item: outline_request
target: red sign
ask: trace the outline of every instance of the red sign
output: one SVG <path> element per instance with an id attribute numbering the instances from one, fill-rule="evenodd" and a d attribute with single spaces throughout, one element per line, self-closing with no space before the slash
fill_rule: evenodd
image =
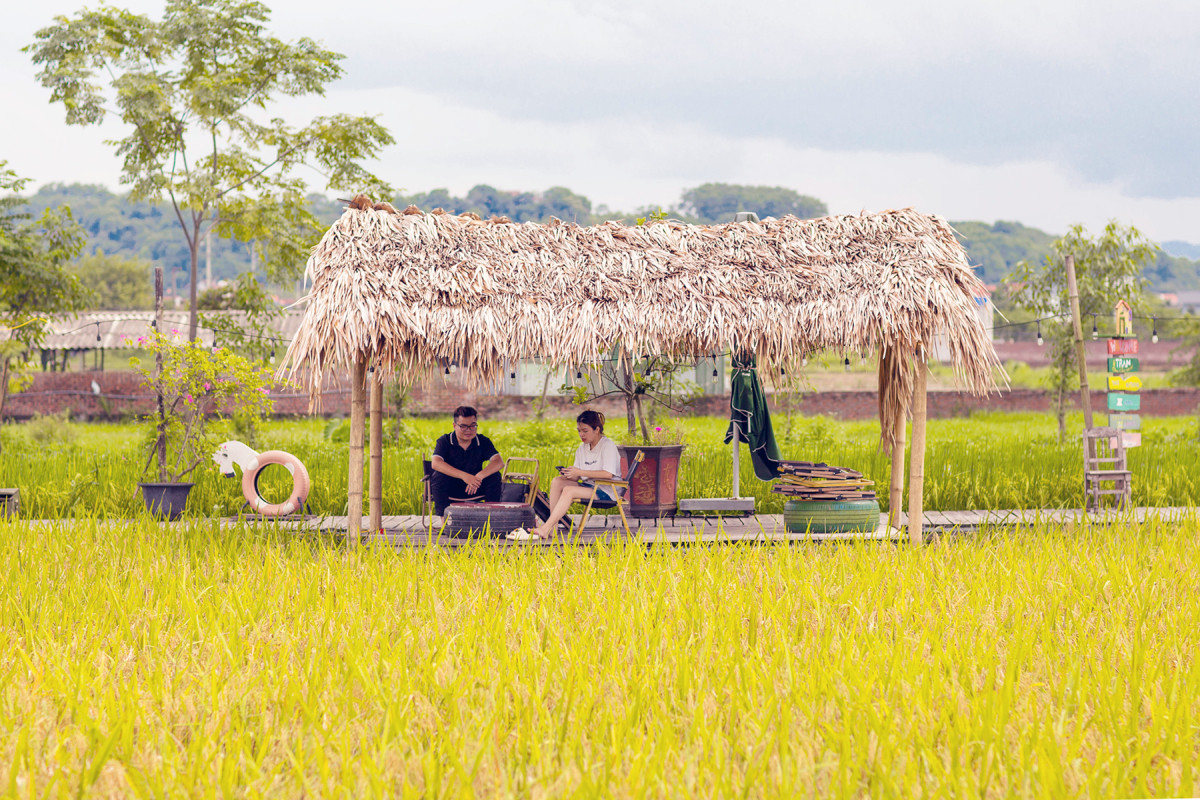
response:
<path id="1" fill-rule="evenodd" d="M 1108 355 L 1136 355 L 1138 352 L 1138 341 L 1135 339 L 1109 339 L 1107 343 Z"/>

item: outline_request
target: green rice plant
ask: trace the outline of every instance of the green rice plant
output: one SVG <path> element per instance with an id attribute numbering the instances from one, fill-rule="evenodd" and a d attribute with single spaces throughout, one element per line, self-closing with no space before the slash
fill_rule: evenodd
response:
<path id="1" fill-rule="evenodd" d="M 618 543 L 588 548 L 343 548 L 334 540 L 206 521 L 177 526 L 80 518 L 48 527 L 0 521 L 0 794 L 16 797 L 73 796 L 422 797 L 462 796 L 745 797 L 1095 797 L 1196 796 L 1200 791 L 1200 667 L 1199 521 L 1061 529 L 1042 524 L 913 546 L 889 543 L 652 547 Z"/>

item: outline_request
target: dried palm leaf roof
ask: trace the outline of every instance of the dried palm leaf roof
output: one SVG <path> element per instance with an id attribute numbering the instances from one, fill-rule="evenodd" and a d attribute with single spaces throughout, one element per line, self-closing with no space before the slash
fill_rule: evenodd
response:
<path id="1" fill-rule="evenodd" d="M 456 363 L 480 386 L 500 380 L 506 361 L 540 357 L 556 364 L 580 364 L 606 358 L 619 342 L 628 352 L 692 356 L 742 347 L 756 351 L 760 366 L 780 368 L 822 349 L 868 353 L 896 350 L 889 367 L 901 387 L 902 376 L 921 344 L 944 337 L 958 382 L 977 394 L 994 390 L 995 351 L 974 310 L 975 298 L 986 293 L 946 221 L 909 209 L 807 220 L 792 218 L 702 226 L 669 221 L 633 226 L 612 222 L 586 227 L 554 220 L 547 224 L 484 221 L 473 214 L 424 213 L 412 206 L 402 212 L 359 195 L 315 247 L 306 270 L 313 284 L 305 313 L 281 370 L 299 374 L 315 396 L 326 370 L 348 367 L 358 356 L 407 378 L 437 363 Z"/>

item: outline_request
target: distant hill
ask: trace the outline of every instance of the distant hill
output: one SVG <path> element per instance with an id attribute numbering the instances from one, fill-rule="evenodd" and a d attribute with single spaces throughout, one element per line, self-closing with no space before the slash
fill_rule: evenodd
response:
<path id="1" fill-rule="evenodd" d="M 169 285 L 186 286 L 188 254 L 179 227 L 168 206 L 134 202 L 101 186 L 78 184 L 48 184 L 28 198 L 28 209 L 36 214 L 50 205 L 68 204 L 89 235 L 87 250 L 147 259 L 163 265 Z M 504 191 L 480 184 L 461 198 L 442 190 L 394 198 L 398 208 L 413 203 L 426 210 L 440 206 L 452 212 L 475 211 L 482 216 L 503 215 L 517 222 L 546 220 L 551 216 L 588 225 L 608 218 L 631 219 L 634 215 L 593 208 L 590 199 L 559 186 L 540 192 Z M 1012 221 L 961 221 L 952 223 L 980 277 L 987 283 L 999 283 L 1023 260 L 1041 261 L 1049 254 L 1056 235 Z M 681 196 L 695 201 L 701 188 L 707 191 L 702 199 L 719 205 L 725 191 L 739 208 L 767 210 L 767 199 L 785 203 L 775 210 L 820 214 L 825 208 L 821 201 L 787 190 L 708 183 Z M 1152 288 L 1159 291 L 1200 289 L 1200 246 L 1176 241 L 1163 243 L 1165 249 L 1147 272 Z M 213 272 L 216 279 L 230 279 L 250 269 L 249 249 L 244 243 L 214 238 Z M 330 224 L 341 214 L 343 204 L 315 193 L 307 198 L 315 217 Z M 673 216 L 689 217 L 686 210 L 668 209 Z M 204 249 L 200 269 L 204 269 Z"/>
<path id="2" fill-rule="evenodd" d="M 998 283 L 1011 273 L 1022 260 L 1029 260 L 1040 264 L 1052 251 L 1052 245 L 1058 236 L 1015 222 L 999 221 L 991 225 L 981 222 L 964 221 L 951 223 L 967 251 L 971 263 L 985 283 Z M 1200 263 L 1192 259 L 1200 258 L 1200 246 L 1180 242 L 1164 243 L 1155 260 L 1145 272 L 1153 291 L 1170 291 L 1200 289 Z M 1168 244 L 1189 246 L 1196 255 L 1186 257 L 1168 247 Z"/>
<path id="3" fill-rule="evenodd" d="M 1052 244 L 1058 237 L 1035 228 L 1029 227 L 1017 222 L 998 221 L 993 224 L 971 221 L 951 222 L 963 246 L 967 249 L 969 260 L 985 283 L 998 283 L 1011 273 L 1021 261 L 1028 260 L 1040 263 L 1050 253 Z"/>
<path id="4" fill-rule="evenodd" d="M 1181 257 L 1193 260 L 1200 260 L 1200 244 L 1195 244 L 1177 240 L 1163 242 L 1162 247 L 1170 256 Z"/>

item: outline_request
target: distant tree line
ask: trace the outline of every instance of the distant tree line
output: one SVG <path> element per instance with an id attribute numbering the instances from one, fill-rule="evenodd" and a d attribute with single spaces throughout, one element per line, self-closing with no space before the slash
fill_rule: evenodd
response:
<path id="1" fill-rule="evenodd" d="M 182 292 L 187 285 L 189 254 L 168 207 L 130 199 L 101 186 L 78 184 L 48 184 L 26 198 L 23 210 L 36 216 L 51 208 L 69 206 L 86 239 L 83 254 L 74 266 L 75 272 L 97 294 L 92 304 L 98 308 L 139 308 L 151 305 L 149 277 L 153 264 L 163 265 L 169 291 Z M 552 217 L 581 224 L 593 224 L 611 219 L 629 222 L 656 209 L 649 207 L 623 212 L 594 206 L 588 198 L 563 187 L 553 187 L 542 192 L 508 191 L 480 184 L 460 197 L 444 189 L 395 196 L 392 203 L 401 209 L 411 204 L 428 211 L 440 207 L 451 213 L 475 212 L 484 218 L 503 217 L 516 222 L 545 222 Z M 726 222 L 738 211 L 753 211 L 764 217 L 792 214 L 806 219 L 829 213 L 823 201 L 783 188 L 710 183 L 684 191 L 677 204 L 664 210 L 670 217 L 701 224 Z M 1052 251 L 1055 235 L 1017 222 L 956 221 L 952 223 L 980 277 L 988 284 L 1001 284 L 1022 262 L 1039 263 Z M 1159 251 L 1144 272 L 1152 289 L 1160 291 L 1200 288 L 1200 263 Z M 212 236 L 214 279 L 230 281 L 251 270 L 250 246 L 235 239 Z M 338 200 L 314 193 L 307 196 L 308 210 L 324 227 L 336 220 L 345 206 Z M 998 305 L 1005 309 L 1003 288 L 997 296 Z M 206 252 L 202 250 L 200 269 L 204 270 Z M 259 263 L 258 275 L 266 274 Z"/>

